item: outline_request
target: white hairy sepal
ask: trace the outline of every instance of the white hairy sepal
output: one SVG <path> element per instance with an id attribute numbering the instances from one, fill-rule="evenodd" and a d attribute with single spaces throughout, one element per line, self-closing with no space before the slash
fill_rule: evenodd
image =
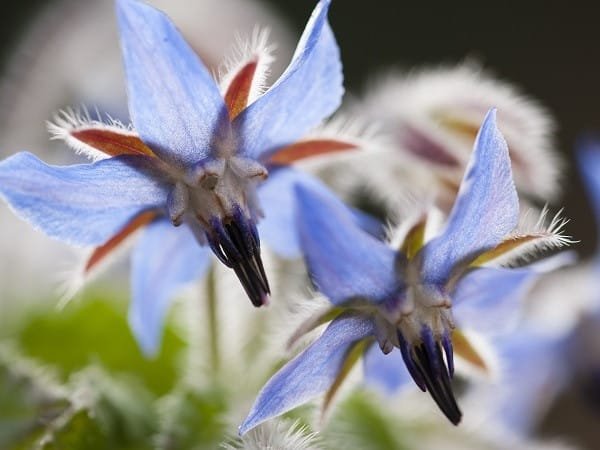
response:
<path id="1" fill-rule="evenodd" d="M 288 309 L 281 319 L 277 323 L 279 324 L 275 333 L 274 337 L 278 337 L 278 342 L 285 342 L 285 349 L 289 358 L 289 351 L 297 352 L 298 349 L 306 347 L 308 343 L 314 341 L 322 330 L 324 325 L 332 320 L 330 316 L 336 308 L 323 296 L 317 292 L 313 292 L 307 296 L 298 296 L 289 302 Z M 289 330 L 294 330 L 291 334 Z"/>
<path id="2" fill-rule="evenodd" d="M 414 194 L 410 190 L 398 195 L 399 198 L 396 210 L 396 216 L 403 218 L 397 221 L 398 225 L 389 228 L 387 234 L 387 239 L 393 249 L 399 250 L 404 246 L 411 230 L 420 223 L 424 221 L 425 227 L 423 241 L 423 245 L 440 233 L 445 223 L 446 217 L 442 211 L 434 205 L 434 200 L 431 196 Z"/>
<path id="3" fill-rule="evenodd" d="M 97 247 L 91 247 L 75 250 L 74 262 L 69 263 L 68 267 L 60 272 L 58 276 L 58 292 L 59 300 L 57 304 L 57 309 L 62 309 L 67 305 L 85 289 L 88 285 L 96 280 L 114 265 L 118 265 L 125 257 L 134 246 L 136 238 L 143 229 L 143 228 L 130 234 L 121 242 L 109 252 L 90 269 L 86 271 L 86 266 L 92 255 Z M 116 281 L 113 277 L 112 282 Z"/>
<path id="4" fill-rule="evenodd" d="M 320 443 L 318 433 L 309 431 L 306 426 L 301 425 L 298 421 L 294 422 L 281 418 L 268 421 L 254 428 L 242 436 L 237 438 L 231 438 L 226 442 L 220 445 L 223 450 L 254 450 L 275 449 L 298 450 L 320 450 L 323 448 Z"/>
<path id="5" fill-rule="evenodd" d="M 50 135 L 50 140 L 62 140 L 78 154 L 84 155 L 93 161 L 109 158 L 111 156 L 85 143 L 74 136 L 75 132 L 91 129 L 105 130 L 123 135 L 138 137 L 131 125 L 125 125 L 119 121 L 108 116 L 106 123 L 96 119 L 92 119 L 87 109 L 83 108 L 79 109 L 68 108 L 55 114 L 52 121 L 47 121 L 47 129 Z"/>
<path id="6" fill-rule="evenodd" d="M 235 36 L 235 44 L 231 51 L 219 69 L 216 76 L 222 93 L 224 96 L 232 81 L 241 69 L 250 63 L 255 62 L 257 65 L 252 81 L 248 99 L 248 105 L 250 104 L 263 94 L 267 89 L 267 80 L 270 74 L 270 67 L 274 60 L 273 53 L 276 47 L 275 45 L 269 42 L 270 29 L 255 27 L 250 38 L 243 37 L 239 34 Z"/>
<path id="7" fill-rule="evenodd" d="M 322 139 L 346 142 L 358 148 L 364 149 L 368 148 L 372 150 L 381 148 L 385 148 L 390 145 L 391 138 L 383 133 L 379 124 L 369 121 L 363 116 L 347 112 L 338 112 L 328 120 L 304 136 L 301 141 L 320 140 Z"/>
<path id="8" fill-rule="evenodd" d="M 562 217 L 562 208 L 550 219 L 548 207 L 544 207 L 537 218 L 533 220 L 531 216 L 535 217 L 535 213 L 530 210 L 521 216 L 520 223 L 515 231 L 505 239 L 501 245 L 513 242 L 518 245 L 482 264 L 483 266 L 500 267 L 511 267 L 523 265 L 535 260 L 547 252 L 565 247 L 577 242 L 565 233 L 565 227 L 570 220 Z"/>
<path id="9" fill-rule="evenodd" d="M 514 173 L 518 189 L 537 197 L 547 199 L 556 195 L 559 187 L 557 180 L 561 171 L 561 162 L 555 152 L 553 138 L 554 122 L 545 109 L 509 84 L 494 78 L 474 63 L 466 63 L 451 67 L 443 67 L 406 73 L 392 73 L 374 82 L 361 107 L 364 114 L 382 123 L 387 131 L 394 135 L 398 152 L 410 153 L 403 143 L 409 130 L 414 130 L 441 145 L 446 153 L 456 159 L 461 167 L 468 161 L 474 135 L 448 125 L 449 120 L 468 125 L 476 131 L 485 113 L 492 105 L 498 108 L 499 126 L 508 141 L 513 160 Z M 417 158 L 434 170 L 453 174 L 459 181 L 462 174 L 462 167 L 452 169 L 423 158 Z"/>
<path id="10" fill-rule="evenodd" d="M 412 192 L 423 191 L 437 180 L 426 170 L 414 176 L 406 170 L 411 160 L 408 156 L 400 155 L 404 162 L 400 163 L 397 159 L 394 164 L 387 164 L 398 158 L 398 152 L 394 147 L 392 135 L 383 129 L 381 124 L 364 115 L 357 108 L 340 112 L 305 136 L 299 142 L 315 140 L 331 140 L 348 144 L 349 151 L 336 152 L 315 158 L 306 158 L 297 162 L 302 168 L 315 174 L 329 185 L 344 199 L 350 199 L 360 190 L 365 190 L 368 195 L 385 203 L 392 212 L 398 208 L 398 204 L 402 202 L 404 194 L 408 189 Z M 431 178 L 431 182 L 422 182 L 422 189 L 418 189 L 422 180 Z"/>

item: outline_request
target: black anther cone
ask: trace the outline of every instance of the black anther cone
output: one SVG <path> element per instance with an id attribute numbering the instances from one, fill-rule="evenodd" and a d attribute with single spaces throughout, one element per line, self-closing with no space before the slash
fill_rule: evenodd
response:
<path id="1" fill-rule="evenodd" d="M 444 360 L 442 350 L 438 342 L 428 346 L 423 343 L 417 346 L 413 347 L 411 354 L 413 363 L 426 387 L 432 397 L 440 409 L 453 425 L 458 425 L 462 417 L 462 414 L 456 402 L 451 385 L 449 372 Z"/>
<path id="2" fill-rule="evenodd" d="M 224 224 L 217 220 L 212 223 L 214 235 L 208 237 L 211 248 L 215 254 L 224 264 L 233 269 L 254 306 L 259 307 L 267 303 L 270 289 L 261 258 L 260 253 L 260 247 L 257 234 L 251 229 L 252 225 L 239 217 L 227 220 Z"/>

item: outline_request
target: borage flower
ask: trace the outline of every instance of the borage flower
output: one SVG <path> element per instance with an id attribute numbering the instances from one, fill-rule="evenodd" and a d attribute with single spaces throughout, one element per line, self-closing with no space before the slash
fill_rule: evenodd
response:
<path id="1" fill-rule="evenodd" d="M 225 265 L 232 267 L 255 307 L 266 303 L 270 290 L 261 259 L 257 222 L 264 216 L 259 229 L 281 255 L 295 256 L 298 252 L 290 205 L 284 203 L 294 195 L 290 185 L 303 177 L 300 173 L 285 168 L 289 162 L 308 156 L 357 146 L 332 139 L 297 141 L 339 106 L 343 92 L 339 50 L 327 20 L 329 0 L 320 0 L 304 31 L 290 65 L 273 86 L 261 95 L 262 83 L 271 58 L 264 35 L 258 34 L 222 81 L 220 88 L 168 18 L 162 12 L 135 0 L 117 0 L 117 12 L 133 128 L 66 117 L 50 128 L 74 148 L 97 159 L 93 163 L 62 167 L 48 166 L 30 153 L 20 153 L 0 163 L 0 192 L 17 214 L 50 236 L 76 245 L 97 246 L 84 267 L 87 275 L 137 229 L 146 228 L 133 253 L 133 301 L 129 320 L 144 350 L 150 353 L 156 350 L 162 320 L 169 300 L 177 288 L 203 274 L 209 262 L 208 246 Z M 263 184 L 271 168 L 271 178 Z"/>
<path id="2" fill-rule="evenodd" d="M 427 216 L 410 227 L 398 251 L 366 234 L 355 225 L 345 206 L 333 196 L 315 192 L 300 186 L 297 190 L 299 207 L 298 214 L 301 242 L 309 270 L 317 287 L 335 307 L 306 323 L 297 334 L 301 334 L 334 318 L 320 337 L 301 354 L 285 366 L 267 383 L 240 429 L 242 434 L 267 419 L 284 412 L 327 390 L 326 405 L 354 363 L 366 352 L 367 373 L 385 370 L 384 354 L 398 353 L 416 384 L 424 391 L 428 391 L 451 423 L 458 424 L 462 417 L 450 385 L 454 370 L 454 352 L 476 365 L 484 366 L 483 359 L 459 327 L 461 319 L 476 323 L 488 318 L 496 319 L 515 307 L 514 302 L 536 272 L 527 268 L 516 269 L 488 268 L 481 266 L 494 260 L 507 261 L 541 245 L 560 246 L 569 241 L 554 227 L 525 234 L 515 233 L 519 215 L 519 204 L 512 178 L 507 145 L 496 126 L 495 113 L 493 109 L 487 115 L 476 139 L 473 153 L 456 201 L 445 227 L 437 236 L 425 243 Z M 453 303 L 457 318 L 452 315 Z"/>
<path id="3" fill-rule="evenodd" d="M 481 408 L 480 417 L 484 420 L 493 415 L 498 423 L 511 431 L 526 435 L 532 434 L 545 417 L 557 398 L 567 389 L 585 394 L 578 396 L 588 404 L 597 401 L 596 396 L 600 370 L 598 347 L 600 340 L 600 303 L 599 288 L 600 252 L 590 260 L 547 277 L 532 293 L 527 314 L 519 325 L 520 334 L 497 340 L 497 347 L 501 360 L 501 378 L 492 385 L 483 385 L 473 391 L 470 400 Z M 578 166 L 587 191 L 591 209 L 594 213 L 598 231 L 600 231 L 600 141 L 592 138 L 583 138 L 577 148 Z"/>

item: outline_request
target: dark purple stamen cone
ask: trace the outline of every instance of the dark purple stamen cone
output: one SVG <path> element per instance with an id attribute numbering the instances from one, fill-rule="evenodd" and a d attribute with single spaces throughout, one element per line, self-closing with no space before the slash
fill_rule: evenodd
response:
<path id="1" fill-rule="evenodd" d="M 411 346 L 409 345 L 400 332 L 398 332 L 398 335 L 400 346 L 401 355 L 409 373 L 419 388 L 424 392 L 426 392 L 427 388 L 413 359 Z"/>
<path id="2" fill-rule="evenodd" d="M 222 221 L 216 218 L 211 221 L 212 233 L 207 235 L 209 245 L 217 257 L 227 266 L 233 269 L 254 306 L 259 307 L 267 303 L 270 289 L 261 258 L 260 253 L 260 245 L 254 224 L 246 219 L 241 212 L 237 211 L 232 217 Z"/>
<path id="3" fill-rule="evenodd" d="M 442 339 L 442 346 L 444 350 L 445 354 L 450 378 L 452 378 L 454 374 L 454 370 L 453 351 L 452 341 L 450 336 L 447 332 Z"/>
<path id="4" fill-rule="evenodd" d="M 424 328 L 422 334 L 422 341 L 417 345 L 409 347 L 400 334 L 400 349 L 405 363 L 409 372 L 416 383 L 423 391 L 427 390 L 443 413 L 454 425 L 458 425 L 463 416 L 456 402 L 452 389 L 450 379 L 453 371 L 451 343 L 444 341 L 442 345 L 434 339 L 430 329 Z M 442 346 L 443 344 L 448 360 L 448 366 L 444 360 Z"/>

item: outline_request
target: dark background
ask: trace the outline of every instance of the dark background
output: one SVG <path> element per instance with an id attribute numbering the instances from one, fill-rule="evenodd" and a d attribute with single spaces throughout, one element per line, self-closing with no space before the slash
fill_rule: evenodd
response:
<path id="1" fill-rule="evenodd" d="M 541 101 L 554 115 L 559 126 L 557 138 L 559 151 L 569 160 L 569 171 L 563 177 L 565 196 L 557 207 L 565 206 L 565 216 L 572 219 L 566 231 L 583 242 L 576 247 L 588 255 L 594 247 L 596 228 L 573 162 L 575 141 L 584 132 L 600 132 L 600 82 L 599 39 L 600 3 L 592 1 L 580 2 L 550 1 L 496 2 L 459 2 L 334 0 L 329 18 L 342 50 L 347 90 L 359 93 L 370 76 L 391 67 L 406 68 L 455 62 L 473 57 L 501 78 L 513 83 L 525 93 Z M 0 7 L 2 22 L 0 29 L 0 61 L 4 58 L 37 9 L 49 2 L 40 0 L 22 0 L 15 2 L 5 0 Z M 300 32 L 316 2 L 307 0 L 266 0 Z"/>

